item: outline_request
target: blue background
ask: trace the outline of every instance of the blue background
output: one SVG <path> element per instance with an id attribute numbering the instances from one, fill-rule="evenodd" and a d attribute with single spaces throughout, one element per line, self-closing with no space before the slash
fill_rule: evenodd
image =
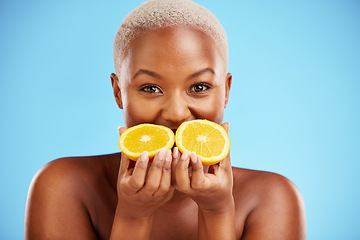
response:
<path id="1" fill-rule="evenodd" d="M 303 194 L 306 206 L 308 239 L 360 239 L 359 217 L 360 187 L 360 93 L 360 2 L 355 0 L 251 1 L 215 1 L 197 0 L 218 16 L 228 34 L 230 54 L 229 71 L 233 73 L 233 82 L 229 104 L 224 119 L 231 122 L 230 136 L 232 141 L 232 161 L 235 166 L 276 172 L 285 175 L 295 183 Z M 113 72 L 112 53 L 112 42 L 115 33 L 125 15 L 143 1 L 49 1 L 1 0 L 0 5 L 0 168 L 0 239 L 22 239 L 25 203 L 30 182 L 37 170 L 47 162 L 58 157 L 103 154 L 117 151 L 117 126 L 123 124 L 122 113 L 117 107 L 113 98 L 109 74 Z"/>

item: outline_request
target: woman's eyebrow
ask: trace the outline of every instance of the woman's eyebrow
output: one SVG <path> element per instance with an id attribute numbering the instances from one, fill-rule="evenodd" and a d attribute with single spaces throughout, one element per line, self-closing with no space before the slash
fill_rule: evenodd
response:
<path id="1" fill-rule="evenodd" d="M 215 71 L 211 68 L 206 68 L 204 69 L 203 69 L 189 76 L 188 79 L 190 79 L 198 76 L 204 73 L 209 72 L 216 76 Z"/>
<path id="2" fill-rule="evenodd" d="M 134 74 L 133 79 L 134 79 L 138 76 L 142 74 L 144 74 L 148 75 L 152 77 L 159 78 L 160 78 L 162 77 L 158 74 L 152 71 L 145 69 L 141 69 L 139 70 Z"/>
<path id="3" fill-rule="evenodd" d="M 133 79 L 134 79 L 140 75 L 143 74 L 156 78 L 160 79 L 161 77 L 162 76 L 157 73 L 146 69 L 140 69 L 134 74 Z M 196 77 L 204 73 L 209 72 L 216 76 L 215 71 L 211 68 L 206 68 L 204 69 L 203 69 L 190 75 L 188 78 L 189 79 Z"/>

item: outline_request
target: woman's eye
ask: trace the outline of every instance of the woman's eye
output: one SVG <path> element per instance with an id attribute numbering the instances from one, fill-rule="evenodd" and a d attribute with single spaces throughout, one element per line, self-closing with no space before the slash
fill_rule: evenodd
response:
<path id="1" fill-rule="evenodd" d="M 162 92 L 159 87 L 152 85 L 147 85 L 149 86 L 144 86 L 139 90 L 141 90 L 148 93 L 162 93 Z"/>
<path id="2" fill-rule="evenodd" d="M 195 84 L 191 86 L 189 91 L 191 92 L 195 92 L 200 93 L 198 92 L 203 92 L 211 88 L 212 87 L 208 84 L 204 83 L 197 83 L 199 84 Z"/>

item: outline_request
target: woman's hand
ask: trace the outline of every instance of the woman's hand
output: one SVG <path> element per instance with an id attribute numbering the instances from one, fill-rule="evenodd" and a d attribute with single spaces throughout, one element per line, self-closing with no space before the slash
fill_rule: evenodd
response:
<path id="1" fill-rule="evenodd" d="M 202 164 L 200 159 L 196 154 L 185 151 L 180 155 L 179 150 L 175 147 L 173 151 L 172 178 L 173 186 L 177 190 L 186 194 L 196 202 L 198 206 L 198 239 L 214 240 L 223 239 L 235 239 L 235 205 L 233 195 L 233 177 L 231 164 L 229 155 L 219 163 L 206 168 Z M 221 125 L 228 131 L 229 129 L 229 123 Z"/>
<path id="2" fill-rule="evenodd" d="M 181 154 L 176 147 L 173 151 L 172 177 L 173 185 L 175 189 L 186 194 L 194 200 L 198 205 L 200 211 L 218 212 L 233 211 L 234 207 L 234 201 L 232 193 L 233 185 L 233 180 L 232 169 L 229 155 L 219 163 L 209 167 L 208 171 L 204 168 L 199 158 L 196 154 L 185 151 Z M 224 123 L 222 126 L 228 131 L 229 127 L 228 123 Z"/>
<path id="3" fill-rule="evenodd" d="M 156 154 L 151 164 L 149 162 L 148 152 L 143 152 L 135 163 L 128 159 L 122 152 L 118 177 L 117 188 L 118 201 L 112 228 L 110 239 L 150 239 L 152 224 L 154 213 L 157 209 L 171 199 L 174 190 L 171 186 L 171 165 L 172 159 L 170 150 L 163 149 Z M 127 129 L 120 127 L 119 130 L 120 135 Z"/>
<path id="4" fill-rule="evenodd" d="M 117 212 L 125 217 L 134 218 L 152 215 L 156 209 L 166 203 L 172 197 L 174 190 L 171 186 L 171 163 L 172 161 L 171 150 L 167 149 L 163 149 L 156 154 L 151 164 L 149 161 L 148 153 L 144 152 L 135 163 L 134 167 L 133 162 L 130 160 L 122 153 L 118 179 L 118 184 L 117 188 L 118 192 L 118 207 Z M 121 128 L 119 130 L 120 134 L 127 129 Z"/>

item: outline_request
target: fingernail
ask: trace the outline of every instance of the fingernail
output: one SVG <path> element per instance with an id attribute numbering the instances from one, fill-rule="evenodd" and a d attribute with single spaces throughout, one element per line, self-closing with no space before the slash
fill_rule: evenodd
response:
<path id="1" fill-rule="evenodd" d="M 163 159 L 165 157 L 166 151 L 165 150 L 167 149 L 161 148 L 159 152 L 158 158 L 161 159 Z"/>
<path id="2" fill-rule="evenodd" d="M 197 156 L 195 152 L 191 152 L 191 160 L 193 164 L 196 164 L 197 162 Z"/>
<path id="3" fill-rule="evenodd" d="M 181 158 L 183 160 L 187 160 L 187 159 L 189 156 L 189 152 L 186 150 L 185 150 L 182 155 Z"/>
<path id="4" fill-rule="evenodd" d="M 140 160 L 141 161 L 145 161 L 146 160 L 148 156 L 148 152 L 146 151 L 144 151 L 140 156 L 138 160 L 139 161 Z"/>
<path id="5" fill-rule="evenodd" d="M 176 146 L 173 150 L 173 158 L 178 158 L 179 154 L 178 148 Z"/>
<path id="6" fill-rule="evenodd" d="M 166 162 L 170 162 L 171 160 L 171 150 L 167 149 L 166 151 L 165 160 Z"/>

